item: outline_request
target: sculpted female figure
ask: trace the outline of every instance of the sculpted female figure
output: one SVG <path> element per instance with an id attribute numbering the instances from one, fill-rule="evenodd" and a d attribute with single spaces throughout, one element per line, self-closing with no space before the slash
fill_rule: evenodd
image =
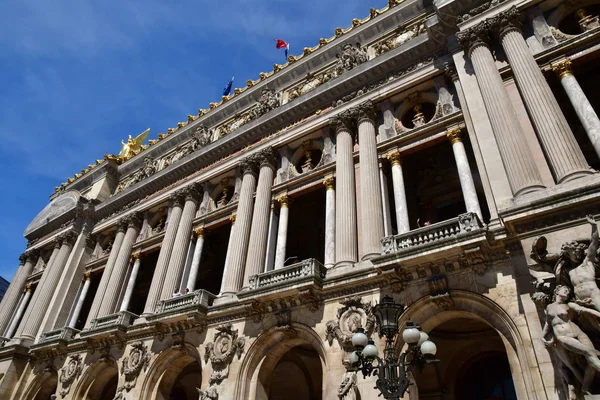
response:
<path id="1" fill-rule="evenodd" d="M 583 381 L 583 376 L 574 359 L 563 351 L 583 355 L 588 362 L 596 371 L 600 372 L 600 360 L 597 352 L 588 336 L 573 321 L 575 314 L 587 313 L 600 319 L 600 312 L 580 306 L 572 302 L 567 302 L 570 296 L 571 292 L 569 287 L 562 285 L 558 285 L 554 292 L 554 302 L 548 305 L 545 310 L 546 316 L 546 322 L 542 334 L 542 340 L 545 346 L 557 346 L 558 354 L 565 365 L 570 369 L 580 382 Z M 550 340 L 545 339 L 552 333 Z"/>

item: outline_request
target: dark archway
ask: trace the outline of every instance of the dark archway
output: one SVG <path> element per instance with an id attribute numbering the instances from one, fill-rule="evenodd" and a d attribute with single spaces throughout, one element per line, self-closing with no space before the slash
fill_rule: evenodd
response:
<path id="1" fill-rule="evenodd" d="M 455 389 L 455 399 L 509 400 L 516 400 L 517 398 L 507 358 L 505 354 L 492 352 L 487 354 L 482 354 L 469 361 L 462 369 L 462 375 L 458 377 L 458 383 Z"/>
<path id="2" fill-rule="evenodd" d="M 307 344 L 297 346 L 291 349 L 282 356 L 277 363 L 271 375 L 270 380 L 267 384 L 269 391 L 268 400 L 320 400 L 322 397 L 322 378 L 321 363 L 317 351 Z"/>
<path id="3" fill-rule="evenodd" d="M 198 398 L 197 388 L 201 386 L 201 367 L 198 361 L 189 356 L 183 356 L 174 361 L 163 373 L 159 384 L 156 399 L 173 400 Z"/>
<path id="4" fill-rule="evenodd" d="M 115 361 L 111 359 L 97 362 L 91 366 L 84 374 L 78 386 L 75 391 L 74 399 L 81 400 L 112 400 L 116 394 L 118 383 L 118 369 Z"/>
<path id="5" fill-rule="evenodd" d="M 23 397 L 24 399 L 39 400 L 52 400 L 52 395 L 56 394 L 58 385 L 58 376 L 57 372 L 53 369 L 48 369 L 41 373 L 34 381 L 27 394 Z"/>

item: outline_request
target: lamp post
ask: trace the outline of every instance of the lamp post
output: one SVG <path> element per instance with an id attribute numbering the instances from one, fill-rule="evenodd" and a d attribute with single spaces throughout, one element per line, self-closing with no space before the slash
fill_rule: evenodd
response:
<path id="1" fill-rule="evenodd" d="M 352 343 L 355 349 L 350 355 L 350 362 L 354 371 L 362 371 L 364 378 L 373 375 L 377 375 L 376 387 L 386 400 L 399 400 L 407 391 L 409 385 L 408 374 L 415 366 L 422 368 L 427 364 L 440 361 L 434 358 L 437 350 L 436 345 L 431 341 L 426 333 L 421 331 L 419 327 L 408 321 L 402 334 L 402 338 L 409 348 L 398 357 L 394 353 L 394 342 L 399 330 L 398 320 L 405 308 L 401 305 L 394 302 L 393 298 L 389 296 L 384 296 L 381 302 L 374 307 L 373 311 L 379 326 L 380 337 L 385 335 L 386 341 L 383 359 L 379 357 L 379 352 L 373 341 L 366 336 L 364 329 L 359 328 L 352 338 Z M 376 365 L 372 364 L 377 361 Z"/>

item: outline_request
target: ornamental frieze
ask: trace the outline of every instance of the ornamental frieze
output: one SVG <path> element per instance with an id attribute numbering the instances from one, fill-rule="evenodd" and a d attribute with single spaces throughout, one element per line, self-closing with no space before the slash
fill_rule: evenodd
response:
<path id="1" fill-rule="evenodd" d="M 372 312 L 372 307 L 371 302 L 363 302 L 361 296 L 352 296 L 339 302 L 344 306 L 339 308 L 336 319 L 328 321 L 326 325 L 326 339 L 331 346 L 336 339 L 342 349 L 349 350 L 352 348 L 351 338 L 358 328 L 364 328 L 366 335 L 370 337 L 374 330 L 375 326 L 375 318 Z"/>
<path id="2" fill-rule="evenodd" d="M 357 41 L 356 45 L 348 44 L 343 45 L 341 53 L 336 55 L 338 59 L 336 63 L 335 68 L 336 77 L 340 76 L 344 73 L 351 70 L 356 67 L 368 61 L 367 50 L 360 45 Z"/>

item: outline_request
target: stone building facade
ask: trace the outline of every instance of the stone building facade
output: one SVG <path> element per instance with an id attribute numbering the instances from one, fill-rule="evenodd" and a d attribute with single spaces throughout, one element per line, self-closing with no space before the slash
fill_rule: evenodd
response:
<path id="1" fill-rule="evenodd" d="M 600 65 L 600 2 L 589 0 L 491 0 L 394 0 L 341 30 L 254 80 L 143 145 L 146 134 L 127 140 L 118 156 L 107 155 L 57 188 L 49 203 L 25 230 L 28 246 L 0 307 L 0 399 L 377 399 L 373 380 L 346 369 L 352 333 L 360 326 L 382 348 L 372 308 L 386 294 L 405 306 L 399 326 L 412 319 L 438 345 L 438 363 L 412 373 L 409 399 L 550 399 L 591 398 L 600 392 L 599 328 L 600 294 L 596 281 L 598 234 L 594 217 L 600 215 L 600 128 L 595 73 Z M 399 337 L 395 346 L 399 353 L 406 346 Z"/>

